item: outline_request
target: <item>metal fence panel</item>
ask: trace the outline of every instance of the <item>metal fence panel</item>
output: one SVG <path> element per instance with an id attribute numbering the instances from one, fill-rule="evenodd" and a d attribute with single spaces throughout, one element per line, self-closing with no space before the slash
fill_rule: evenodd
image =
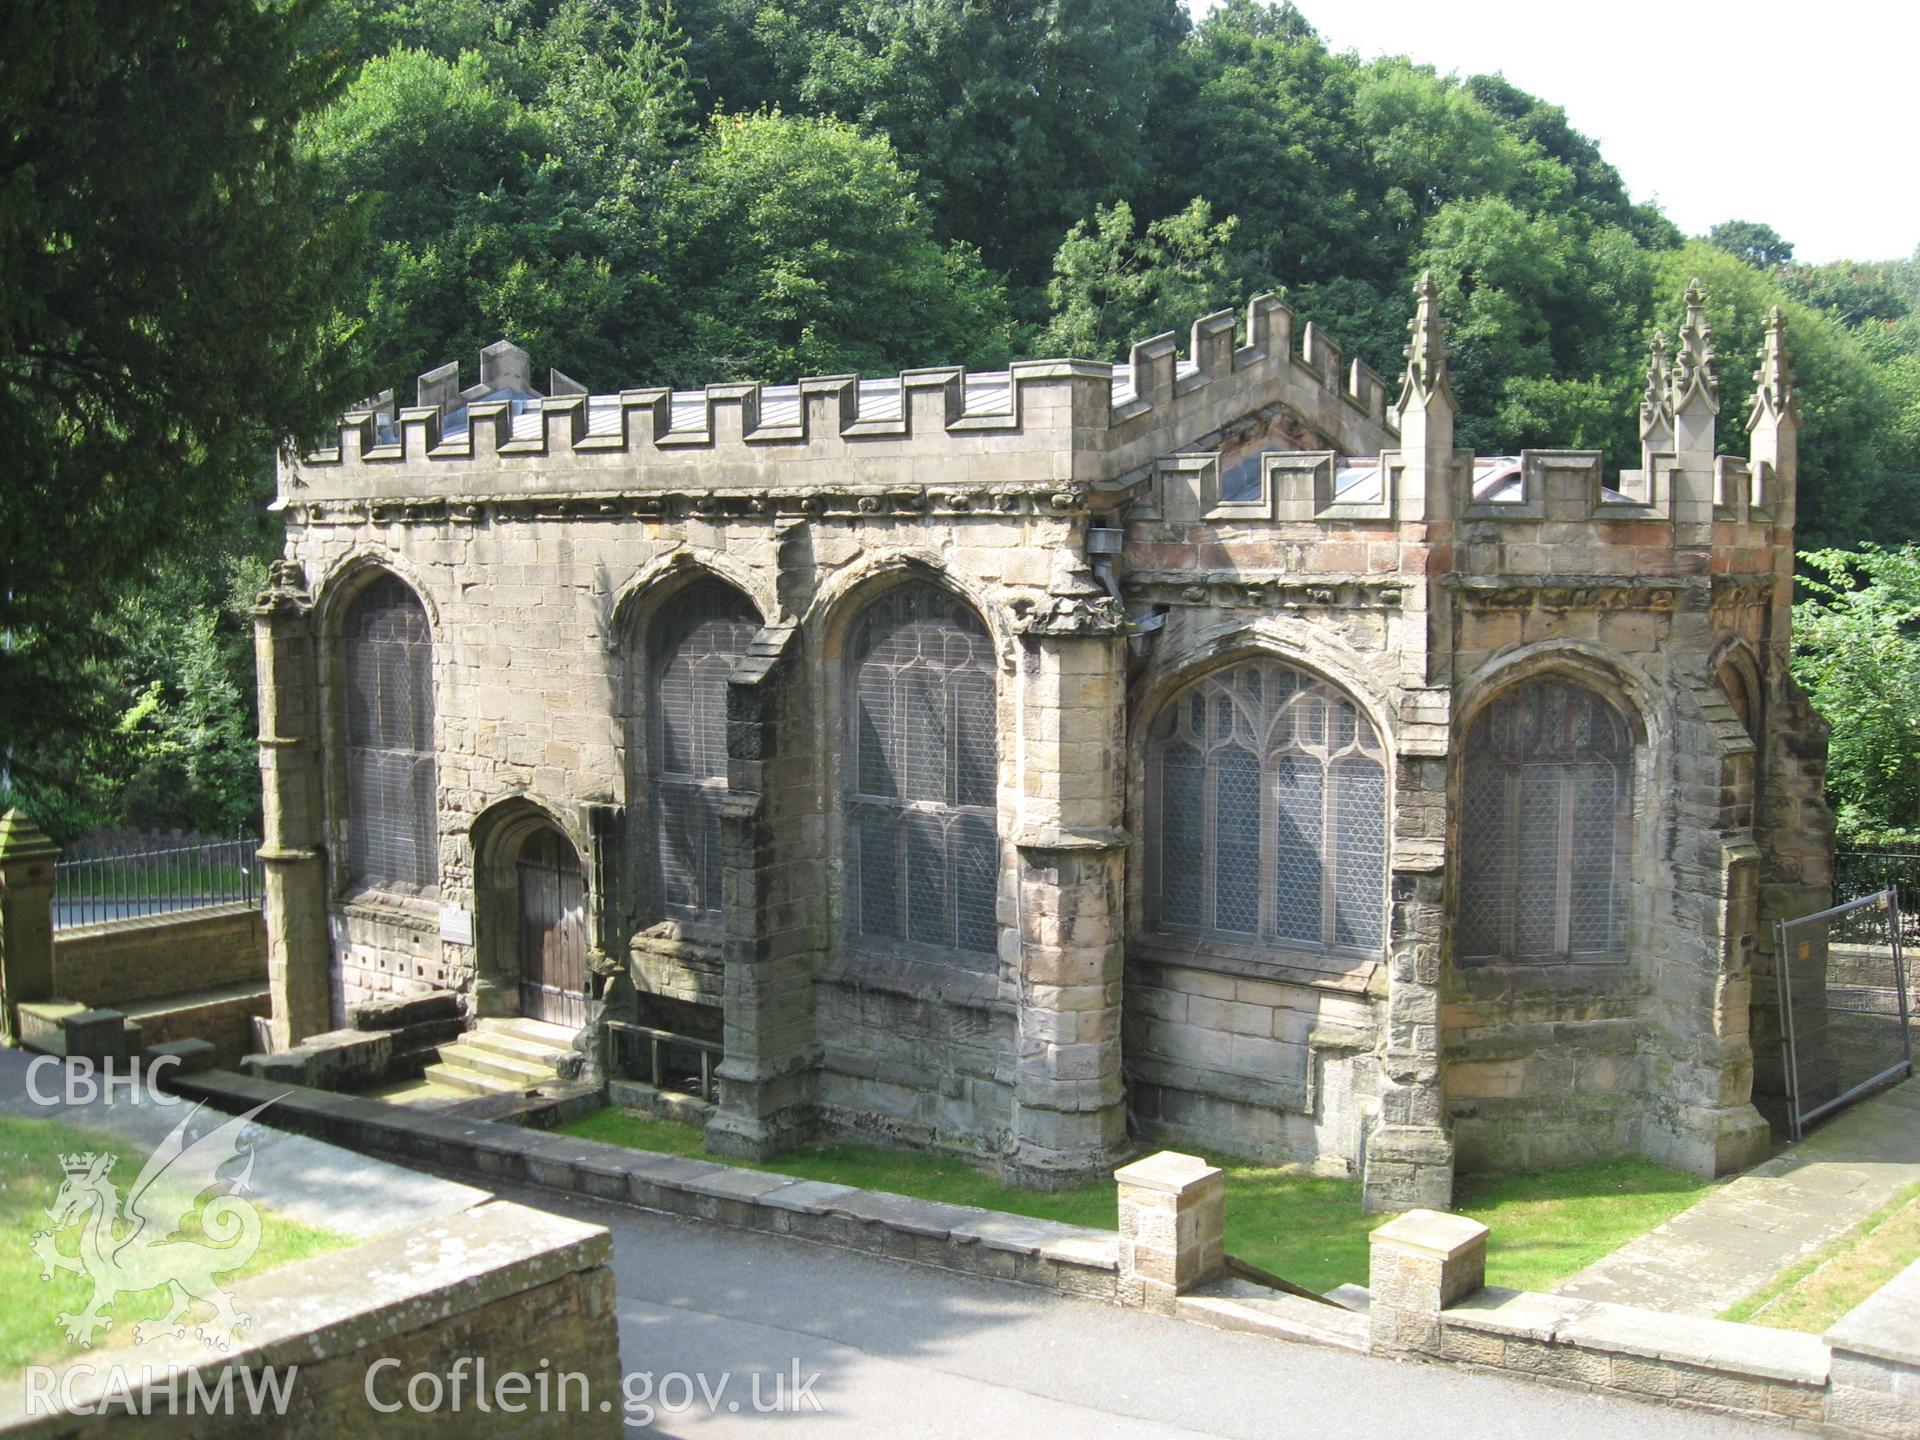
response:
<path id="1" fill-rule="evenodd" d="M 56 930 L 157 916 L 238 903 L 254 905 L 261 903 L 259 837 L 239 836 L 230 839 L 56 862 L 53 926 Z"/>
<path id="2" fill-rule="evenodd" d="M 1914 999 L 1906 970 L 1903 939 L 1906 928 L 1898 892 L 1891 887 L 1803 917 L 1776 923 L 1775 952 L 1783 1053 L 1793 1137 L 1799 1139 L 1808 1125 L 1891 1081 L 1912 1073 Z"/>

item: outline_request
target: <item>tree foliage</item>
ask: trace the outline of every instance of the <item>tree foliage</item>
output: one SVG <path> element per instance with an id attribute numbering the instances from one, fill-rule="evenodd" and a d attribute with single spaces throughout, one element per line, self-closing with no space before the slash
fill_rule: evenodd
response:
<path id="1" fill-rule="evenodd" d="M 1803 554 L 1802 588 L 1808 597 L 1795 607 L 1794 674 L 1831 726 L 1828 755 L 1828 792 L 1835 804 L 1843 843 L 1868 844 L 1920 840 L 1920 547 L 1910 543 L 1895 550 L 1868 545 L 1854 551 L 1824 550 Z"/>
<path id="2" fill-rule="evenodd" d="M 1751 221 L 1731 220 L 1714 225 L 1706 238 L 1707 243 L 1758 269 L 1772 269 L 1793 260 L 1794 246 L 1782 238 L 1771 226 Z"/>
<path id="3" fill-rule="evenodd" d="M 1009 346 L 1004 290 L 969 244 L 942 245 L 892 146 L 841 122 L 765 114 L 714 120 L 661 213 L 662 230 L 671 238 L 665 261 L 675 281 L 680 337 L 660 373 L 677 382 L 890 370 L 905 365 L 960 361 L 986 367 L 1005 363 Z"/>
<path id="4" fill-rule="evenodd" d="M 340 69 L 334 57 L 300 48 L 316 0 L 154 0 L 134 7 L 93 0 L 19 0 L 5 21 L 7 63 L 0 67 L 0 464 L 0 621 L 0 723 L 17 785 L 45 780 L 47 749 L 89 716 L 85 670 L 112 658 L 90 618 L 146 570 L 156 552 L 203 541 L 233 492 L 285 435 L 312 435 L 351 398 L 357 381 L 343 339 L 353 323 L 335 309 L 352 276 L 359 207 L 324 202 L 314 165 L 296 150 L 295 128 L 333 95 Z"/>
<path id="5" fill-rule="evenodd" d="M 1196 198 L 1183 212 L 1152 222 L 1136 235 L 1133 211 L 1125 201 L 1096 210 L 1092 222 L 1076 223 L 1056 254 L 1048 295 L 1054 318 L 1038 340 L 1039 348 L 1060 356 L 1121 359 L 1130 341 L 1176 329 L 1233 299 L 1228 257 L 1236 222 L 1231 219 L 1215 224 L 1208 203 Z"/>

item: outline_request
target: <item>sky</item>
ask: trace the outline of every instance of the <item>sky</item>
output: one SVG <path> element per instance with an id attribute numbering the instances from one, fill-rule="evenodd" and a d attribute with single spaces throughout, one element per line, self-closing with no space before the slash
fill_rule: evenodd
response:
<path id="1" fill-rule="evenodd" d="M 1637 200 L 1655 200 L 1687 234 L 1703 234 L 1718 220 L 1743 219 L 1767 223 L 1794 245 L 1797 260 L 1905 258 L 1920 248 L 1920 0 L 1607 0 L 1607 4 L 1525 0 L 1295 0 L 1332 49 L 1409 56 L 1444 73 L 1502 72 L 1512 83 L 1565 109 L 1573 126 L 1595 139 Z M 1211 8 L 1211 0 L 1189 0 L 1196 17 Z"/>

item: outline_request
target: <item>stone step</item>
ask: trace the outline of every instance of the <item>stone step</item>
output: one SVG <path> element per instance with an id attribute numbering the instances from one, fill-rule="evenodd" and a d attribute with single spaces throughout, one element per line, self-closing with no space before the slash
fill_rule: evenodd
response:
<path id="1" fill-rule="evenodd" d="M 506 1017 L 490 1017 L 478 1021 L 475 1028 L 496 1033 L 508 1033 L 558 1051 L 570 1051 L 577 1029 L 522 1016 Z"/>
<path id="2" fill-rule="evenodd" d="M 1313 1343 L 1364 1354 L 1368 1348 L 1368 1323 L 1367 1316 L 1286 1293 L 1227 1276 L 1176 1299 L 1175 1315 L 1217 1328 L 1292 1341 Z"/>
<path id="3" fill-rule="evenodd" d="M 529 1088 L 558 1078 L 551 1064 L 526 1059 L 473 1046 L 464 1041 L 440 1047 L 439 1056 L 441 1064 L 452 1064 L 473 1072 L 494 1077 L 515 1088 Z"/>
<path id="4" fill-rule="evenodd" d="M 464 1032 L 456 1042 L 462 1046 L 546 1066 L 556 1075 L 560 1074 L 564 1066 L 572 1057 L 572 1052 L 565 1048 L 558 1048 L 515 1032 L 483 1025 Z"/>
<path id="5" fill-rule="evenodd" d="M 476 1096 L 486 1096 L 518 1093 L 520 1088 L 496 1077 L 471 1070 L 452 1063 L 442 1062 L 426 1066 L 421 1077 L 440 1086 Z"/>

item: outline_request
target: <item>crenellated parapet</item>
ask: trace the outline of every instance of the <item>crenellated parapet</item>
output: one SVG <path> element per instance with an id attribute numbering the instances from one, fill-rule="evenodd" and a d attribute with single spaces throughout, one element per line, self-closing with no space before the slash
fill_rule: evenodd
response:
<path id="1" fill-rule="evenodd" d="M 1284 410 L 1343 450 L 1379 451 L 1395 439 L 1383 381 L 1309 324 L 1296 342 L 1293 312 L 1272 296 L 1259 296 L 1244 312 L 1220 311 L 1193 322 L 1184 354 L 1172 332 L 1137 342 L 1122 366 L 1069 359 L 1016 362 L 1003 372 L 971 372 L 959 367 L 922 368 L 877 380 L 848 375 L 808 377 L 791 384 L 727 383 L 687 392 L 645 387 L 598 395 L 555 370 L 544 393 L 533 388 L 527 354 L 504 340 L 482 352 L 480 383 L 461 389 L 457 364 L 420 376 L 416 405 L 394 409 L 390 393 L 343 417 L 338 444 L 283 465 L 283 504 L 344 497 L 436 498 L 639 489 L 965 486 L 969 483 L 1103 482 L 1262 408 Z"/>

